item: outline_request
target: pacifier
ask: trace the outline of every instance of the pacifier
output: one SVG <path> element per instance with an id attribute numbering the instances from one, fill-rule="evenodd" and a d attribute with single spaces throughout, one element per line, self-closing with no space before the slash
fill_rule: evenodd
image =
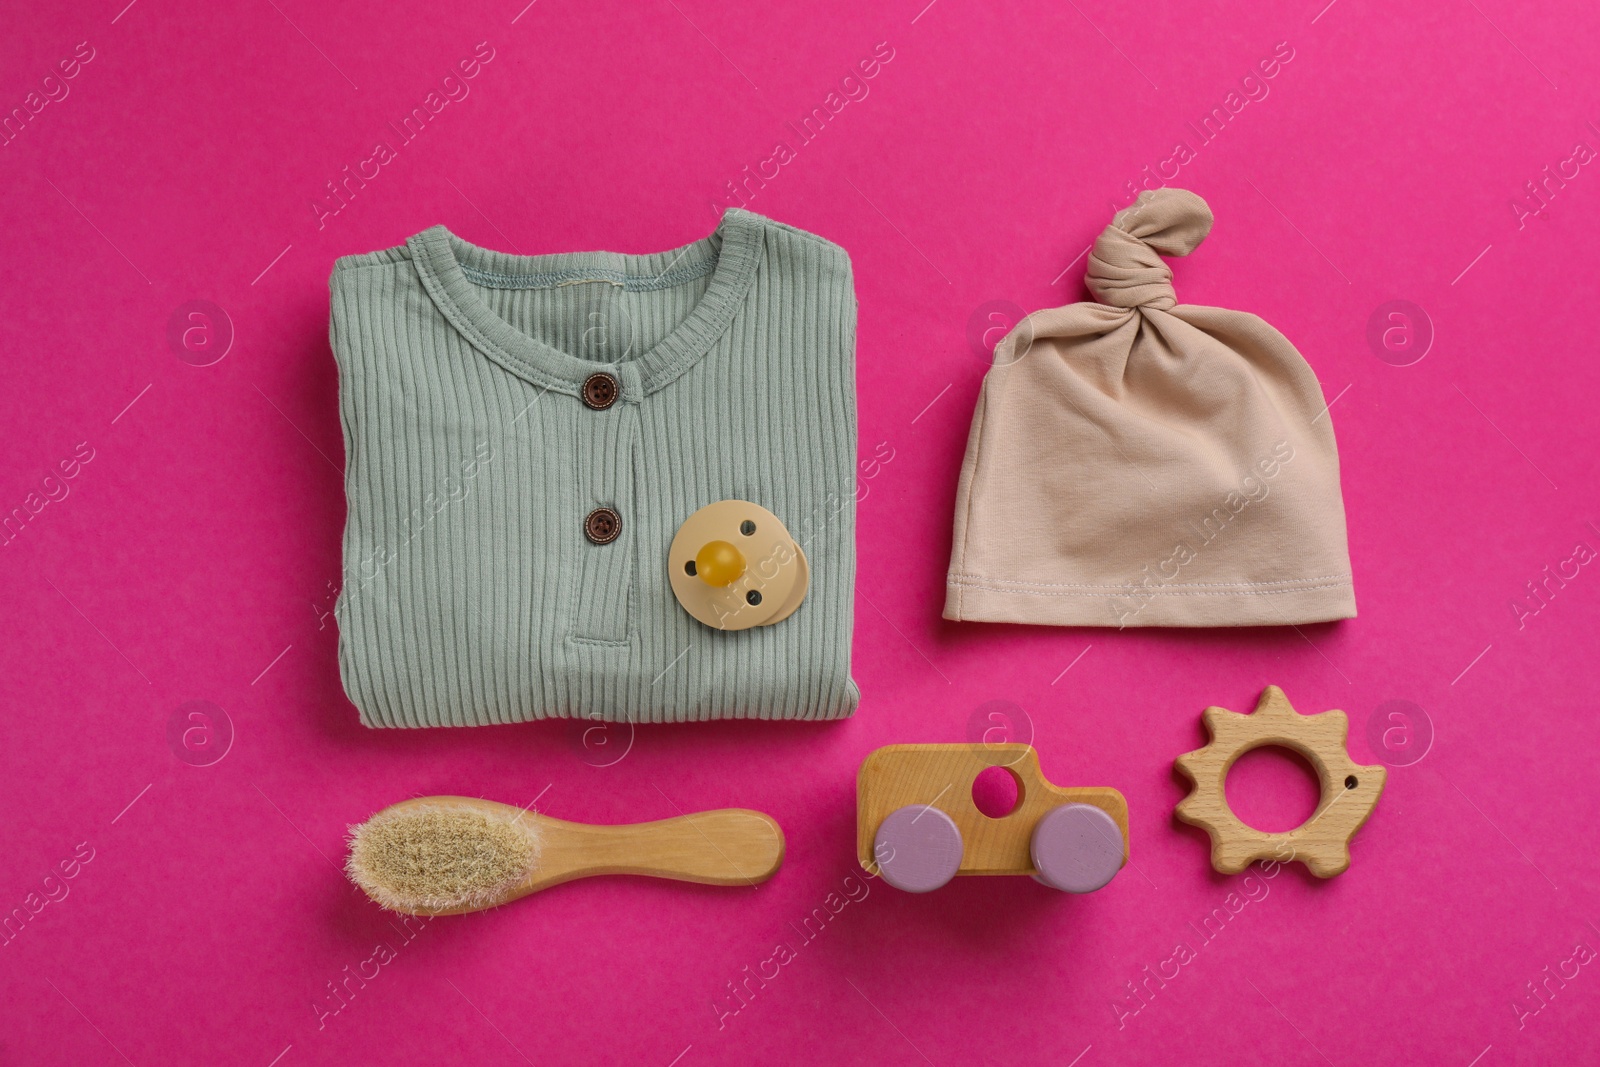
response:
<path id="1" fill-rule="evenodd" d="M 790 616 L 805 598 L 809 583 L 809 567 L 804 553 L 775 514 L 756 504 L 741 500 L 722 500 L 699 509 L 679 527 L 669 549 L 669 580 L 679 604 L 698 621 L 717 630 L 733 631 L 775 624 Z"/>

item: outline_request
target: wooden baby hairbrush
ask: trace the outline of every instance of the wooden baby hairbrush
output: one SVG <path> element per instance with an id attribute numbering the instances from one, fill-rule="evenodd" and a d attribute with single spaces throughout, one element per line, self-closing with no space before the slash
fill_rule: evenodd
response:
<path id="1" fill-rule="evenodd" d="M 460 914 L 494 907 L 566 881 L 595 875 L 631 874 L 717 885 L 752 885 L 769 879 L 781 865 L 785 849 L 783 833 L 772 817 L 749 809 L 720 809 L 638 824 L 594 825 L 565 821 L 489 800 L 449 795 L 412 799 L 388 807 L 352 829 L 346 873 L 377 904 L 398 912 L 420 915 Z"/>

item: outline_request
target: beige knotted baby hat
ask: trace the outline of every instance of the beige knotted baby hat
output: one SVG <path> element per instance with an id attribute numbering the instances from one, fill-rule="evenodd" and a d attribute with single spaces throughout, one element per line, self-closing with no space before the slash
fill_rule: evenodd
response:
<path id="1" fill-rule="evenodd" d="M 1214 219 L 1204 200 L 1187 190 L 1146 190 L 1099 235 L 1088 258 L 1087 285 L 1098 300 L 1032 313 L 998 344 L 982 387 L 960 476 L 944 618 L 955 620 L 1090 626 L 1227 626 L 1299 624 L 1356 616 L 1335 438 L 1323 392 L 1308 364 L 1286 337 L 1251 313 L 1177 303 L 1163 255 L 1189 255 L 1207 235 Z"/>

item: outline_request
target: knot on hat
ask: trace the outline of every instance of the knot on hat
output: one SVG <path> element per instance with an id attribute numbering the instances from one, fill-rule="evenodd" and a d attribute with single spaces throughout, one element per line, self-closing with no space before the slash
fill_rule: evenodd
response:
<path id="1" fill-rule="evenodd" d="M 1090 292 L 1103 304 L 1130 309 L 1142 307 L 1169 310 L 1177 305 L 1171 272 L 1160 256 L 1187 256 L 1205 239 L 1213 222 L 1213 215 L 1203 199 L 1190 191 L 1170 188 L 1142 192 L 1133 205 L 1117 213 L 1108 227 L 1098 236 L 1089 255 L 1086 280 Z"/>

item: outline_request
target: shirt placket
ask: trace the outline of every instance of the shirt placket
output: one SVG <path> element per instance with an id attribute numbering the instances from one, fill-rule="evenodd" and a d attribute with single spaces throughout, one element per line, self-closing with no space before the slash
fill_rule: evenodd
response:
<path id="1" fill-rule="evenodd" d="M 580 504 L 581 528 L 573 532 L 579 555 L 571 637 L 576 642 L 598 645 L 627 645 L 633 622 L 637 519 L 634 488 L 634 450 L 638 430 L 639 404 L 629 399 L 629 392 L 638 388 L 633 374 L 599 371 L 587 378 L 579 394 L 584 408 L 579 413 L 575 453 L 577 493 Z"/>

